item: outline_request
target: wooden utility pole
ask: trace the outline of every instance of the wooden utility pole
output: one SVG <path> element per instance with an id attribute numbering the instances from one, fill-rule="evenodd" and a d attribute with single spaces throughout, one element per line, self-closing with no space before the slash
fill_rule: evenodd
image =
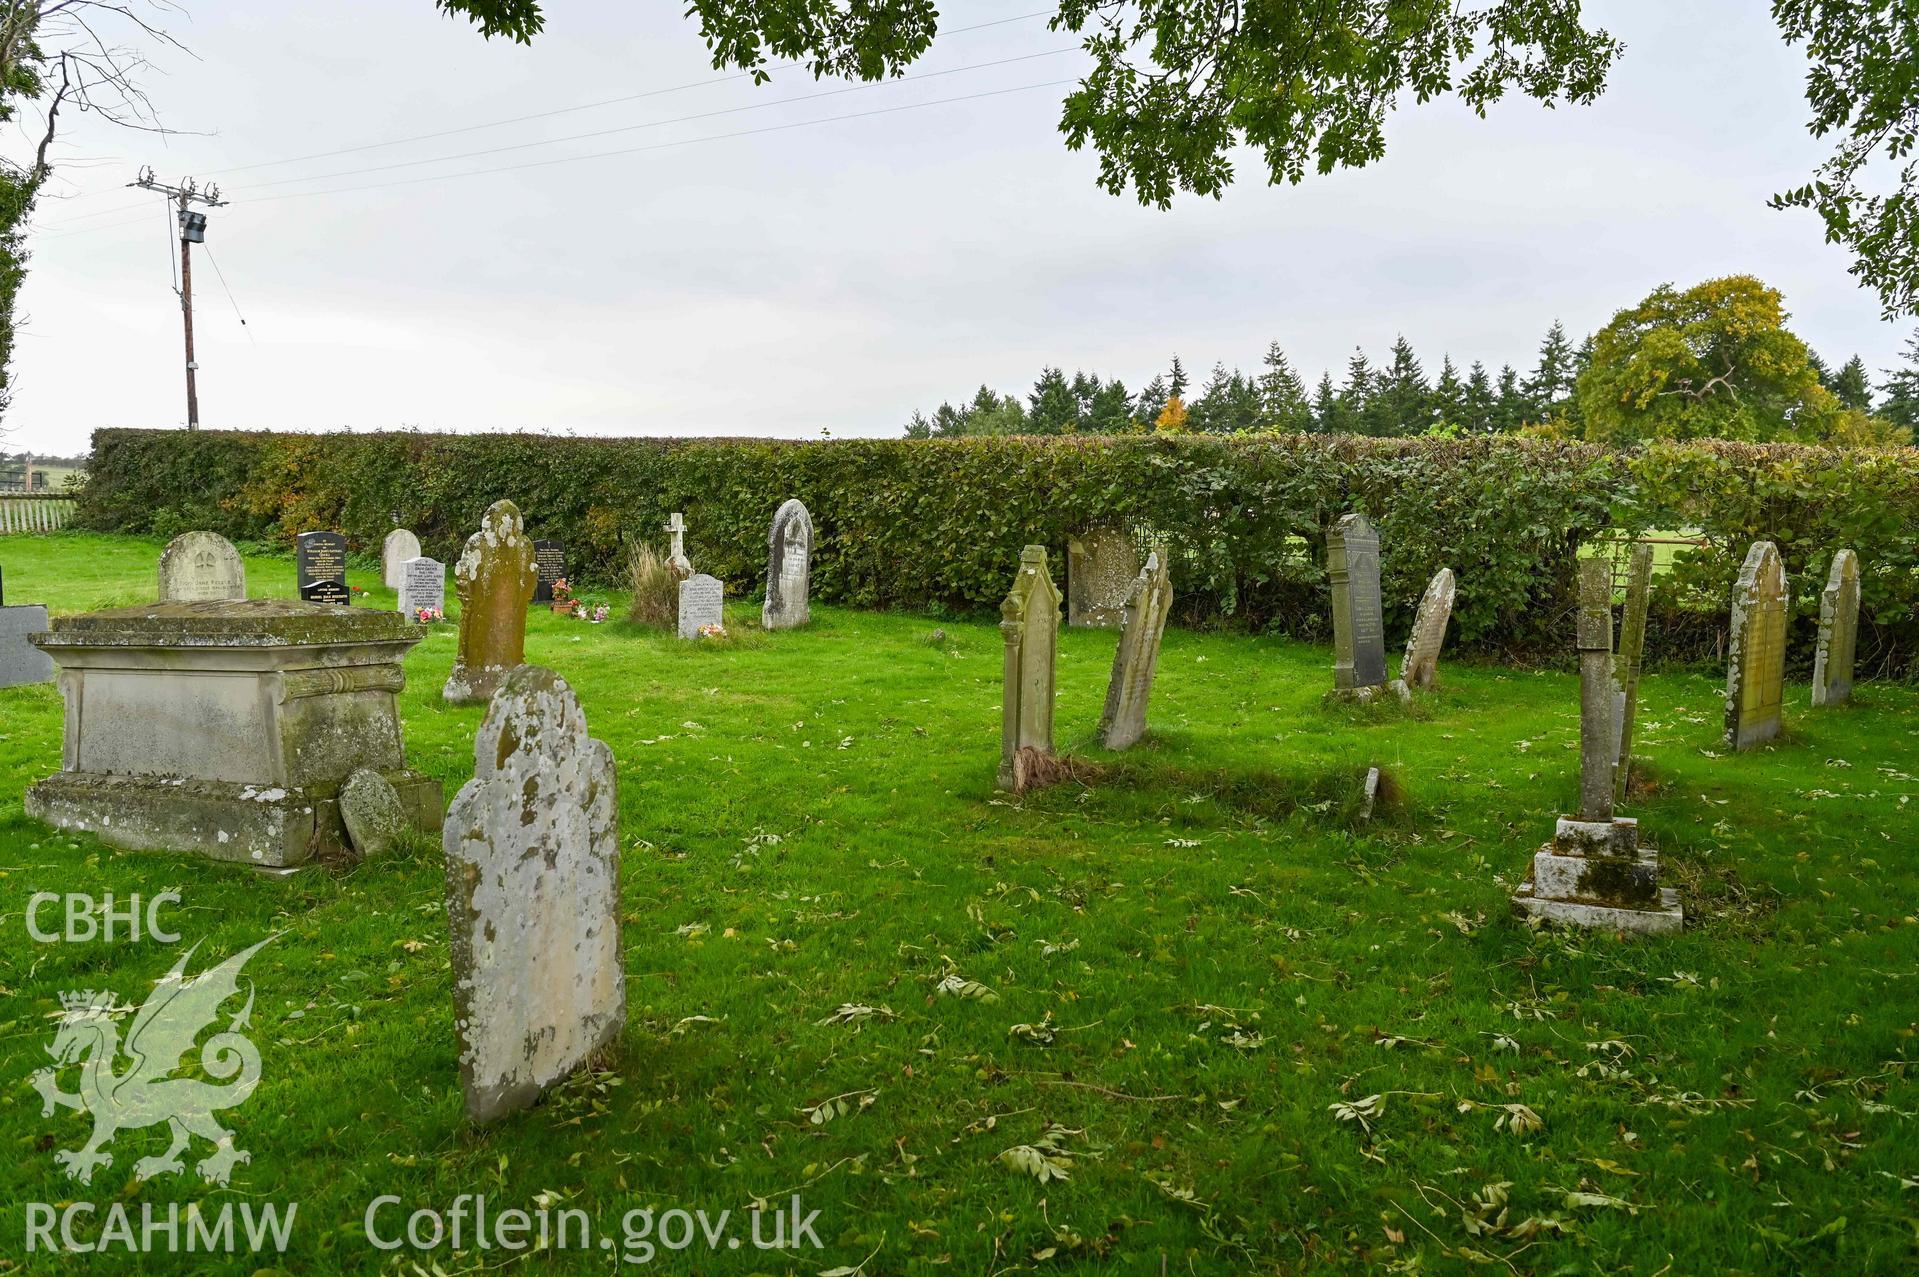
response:
<path id="1" fill-rule="evenodd" d="M 165 185 L 156 181 L 150 168 L 146 168 L 132 185 L 165 193 L 177 206 L 177 219 L 179 224 L 180 284 L 178 291 L 182 303 L 187 404 L 187 429 L 198 430 L 199 417 L 192 317 L 191 262 L 190 245 L 195 242 L 204 242 L 206 216 L 191 207 L 195 202 L 209 208 L 222 206 L 217 185 L 210 185 L 202 192 L 191 177 L 178 187 Z"/>

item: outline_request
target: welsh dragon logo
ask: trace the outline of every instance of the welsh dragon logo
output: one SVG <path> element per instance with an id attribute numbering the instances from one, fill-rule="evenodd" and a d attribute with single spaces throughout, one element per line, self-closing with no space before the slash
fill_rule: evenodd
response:
<path id="1" fill-rule="evenodd" d="M 120 1006 L 112 994 L 88 991 L 63 994 L 59 1026 L 49 1050 L 57 1064 L 34 1073 L 33 1084 L 43 1100 L 42 1117 L 52 1116 L 57 1106 L 84 1111 L 93 1118 L 93 1132 L 83 1147 L 54 1154 L 69 1176 L 86 1185 L 97 1168 L 111 1165 L 112 1156 L 103 1149 L 119 1131 L 168 1124 L 172 1143 L 164 1154 L 137 1160 L 133 1172 L 142 1181 L 185 1171 L 182 1155 L 195 1134 L 213 1145 L 213 1153 L 195 1166 L 204 1181 L 225 1186 L 235 1165 L 251 1160 L 214 1117 L 215 1110 L 239 1106 L 255 1091 L 262 1069 L 258 1049 L 239 1031 L 247 1026 L 253 1003 L 253 988 L 224 1031 L 213 1034 L 200 1049 L 199 1066 L 212 1079 L 236 1079 L 223 1085 L 170 1075 L 180 1070 L 202 1031 L 217 1020 L 222 1004 L 237 993 L 240 970 L 273 936 L 188 979 L 184 971 L 198 944 L 185 951 L 141 1007 Z M 59 1090 L 58 1072 L 77 1063 L 80 1067 L 79 1090 L 73 1094 Z M 116 1019 L 133 1012 L 124 1044 L 120 1041 Z M 115 1071 L 124 1053 L 128 1067 Z"/>

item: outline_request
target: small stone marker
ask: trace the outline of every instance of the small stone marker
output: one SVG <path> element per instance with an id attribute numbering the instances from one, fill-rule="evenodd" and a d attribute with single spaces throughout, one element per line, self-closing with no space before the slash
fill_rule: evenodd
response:
<path id="1" fill-rule="evenodd" d="M 1001 609 L 1004 646 L 1002 723 L 1002 752 L 997 779 L 998 788 L 1018 794 L 1043 781 L 1043 760 L 1053 757 L 1056 643 L 1060 619 L 1060 594 L 1048 575 L 1046 548 L 1029 544 L 1022 552 L 1020 569 Z"/>
<path id="2" fill-rule="evenodd" d="M 1101 527 L 1067 539 L 1067 602 L 1069 626 L 1116 628 L 1122 625 L 1124 607 L 1141 569 L 1138 548 L 1131 537 L 1119 528 Z"/>
<path id="3" fill-rule="evenodd" d="M 226 538 L 210 531 L 191 531 L 175 537 L 161 553 L 158 563 L 158 602 L 190 602 L 245 599 L 246 595 L 245 566 L 240 554 Z"/>
<path id="4" fill-rule="evenodd" d="M 0 606 L 0 687 L 6 687 L 47 682 L 56 678 L 53 659 L 29 640 L 29 636 L 49 630 L 48 609 L 43 605 Z"/>
<path id="5" fill-rule="evenodd" d="M 326 531 L 300 533 L 296 540 L 296 568 L 298 596 L 302 601 L 338 605 L 350 605 L 351 597 L 345 577 L 346 540 L 340 533 Z"/>
<path id="6" fill-rule="evenodd" d="M 1591 558 L 1579 562 L 1580 602 L 1576 642 L 1581 666 L 1581 775 L 1579 816 L 1558 820 L 1554 838 L 1534 855 L 1532 876 L 1513 897 L 1515 907 L 1536 917 L 1590 928 L 1660 934 L 1676 933 L 1684 928 L 1676 890 L 1659 887 L 1657 851 L 1639 846 L 1637 820 L 1614 817 L 1613 763 L 1616 755 L 1615 716 L 1618 703 L 1613 671 L 1610 565 L 1603 559 Z"/>
<path id="7" fill-rule="evenodd" d="M 377 771 L 363 767 L 351 774 L 341 788 L 337 800 L 348 847 L 361 860 L 379 857 L 387 853 L 410 823 L 404 806 L 394 785 Z"/>
<path id="8" fill-rule="evenodd" d="M 1127 748 L 1143 735 L 1146 724 L 1146 712 L 1172 596 L 1169 571 L 1162 563 L 1158 552 L 1153 552 L 1138 573 L 1123 603 L 1121 629 L 1098 733 L 1102 745 L 1115 751 Z"/>
<path id="9" fill-rule="evenodd" d="M 388 588 L 398 590 L 402 580 L 403 564 L 422 555 L 422 548 L 418 536 L 408 529 L 396 528 L 385 536 L 382 551 L 382 583 Z"/>
<path id="10" fill-rule="evenodd" d="M 780 506 L 770 528 L 766 594 L 762 612 L 762 627 L 771 630 L 802 626 L 810 620 L 810 560 L 814 542 L 814 527 L 809 511 L 798 499 L 789 499 Z"/>
<path id="11" fill-rule="evenodd" d="M 1725 712 L 1725 742 L 1737 752 L 1778 736 L 1782 726 L 1783 680 L 1788 598 L 1783 563 L 1774 544 L 1761 540 L 1751 546 L 1734 590 L 1729 647 L 1729 665 Z"/>
<path id="12" fill-rule="evenodd" d="M 581 705 L 569 685 L 551 670 L 522 665 L 493 698 L 475 742 L 475 777 L 460 790 L 446 817 L 443 844 L 460 1067 L 467 1118 L 482 1124 L 525 1106 L 618 1038 L 625 1020 L 625 978 L 619 927 L 619 841 L 614 758 L 606 744 L 590 737 Z"/>
<path id="13" fill-rule="evenodd" d="M 537 539 L 532 542 L 537 576 L 535 590 L 531 601 L 536 604 L 554 602 L 553 587 L 556 582 L 567 577 L 566 553 L 564 542 L 554 539 Z"/>
<path id="14" fill-rule="evenodd" d="M 1614 784 L 1615 803 L 1624 803 L 1630 779 L 1632 742 L 1638 687 L 1642 669 L 1654 548 L 1645 544 L 1635 544 L 1630 552 L 1627 590 L 1614 669 L 1618 687 Z"/>
<path id="15" fill-rule="evenodd" d="M 1373 816 L 1380 784 L 1380 769 L 1375 766 L 1369 768 L 1363 782 L 1361 805 L 1358 818 L 1362 822 L 1370 821 Z"/>
<path id="16" fill-rule="evenodd" d="M 679 582 L 677 635 L 682 639 L 698 639 L 703 626 L 723 626 L 723 605 L 724 587 L 722 582 L 708 574 L 700 573 Z"/>
<path id="17" fill-rule="evenodd" d="M 512 501 L 502 500 L 487 508 L 479 531 L 469 537 L 455 568 L 456 592 L 461 605 L 456 661 L 443 690 L 444 699 L 458 704 L 489 700 L 513 669 L 524 662 L 525 614 L 534 589 L 536 572 L 532 545 L 525 535 L 519 510 Z"/>
<path id="18" fill-rule="evenodd" d="M 686 554 L 684 546 L 684 537 L 687 529 L 683 513 L 673 512 L 664 528 L 671 535 L 671 544 L 666 564 L 683 580 L 692 573 L 692 564 Z"/>
<path id="19" fill-rule="evenodd" d="M 1385 686 L 1386 674 L 1378 535 L 1363 513 L 1342 515 L 1328 535 L 1328 571 L 1332 589 L 1335 651 L 1335 696 L 1345 699 L 1369 700 Z"/>
<path id="20" fill-rule="evenodd" d="M 1834 556 L 1826 586 L 1822 592 L 1818 646 L 1816 650 L 1811 703 L 1815 706 L 1834 706 L 1848 703 L 1852 689 L 1856 651 L 1860 588 L 1857 555 L 1850 549 L 1841 549 Z"/>
<path id="21" fill-rule="evenodd" d="M 1436 684 L 1438 659 L 1442 649 L 1455 597 L 1455 578 L 1450 568 L 1441 568 L 1432 579 L 1419 605 L 1403 657 L 1401 675 L 1395 686 L 1402 698 L 1409 697 L 1413 690 L 1429 690 Z"/>
<path id="22" fill-rule="evenodd" d="M 402 566 L 398 588 L 398 611 L 410 618 L 415 618 L 422 609 L 428 609 L 445 614 L 445 564 L 431 557 L 419 556 L 407 560 Z"/>

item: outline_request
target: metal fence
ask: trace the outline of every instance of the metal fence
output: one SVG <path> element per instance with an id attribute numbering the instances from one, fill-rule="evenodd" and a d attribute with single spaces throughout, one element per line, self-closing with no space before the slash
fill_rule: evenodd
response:
<path id="1" fill-rule="evenodd" d="M 67 525 L 76 506 L 76 497 L 64 494 L 14 494 L 0 493 L 0 535 L 57 531 Z"/>

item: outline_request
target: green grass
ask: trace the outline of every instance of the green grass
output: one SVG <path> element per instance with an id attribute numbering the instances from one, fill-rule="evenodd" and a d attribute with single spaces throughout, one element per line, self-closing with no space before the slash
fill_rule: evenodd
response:
<path id="1" fill-rule="evenodd" d="M 531 614 L 528 658 L 564 672 L 619 761 L 629 1023 L 615 1059 L 533 1110 L 478 1132 L 461 1121 L 439 856 L 433 846 L 353 869 L 273 877 L 185 856 L 125 853 L 26 821 L 20 792 L 59 765 L 61 703 L 51 686 L 0 692 L 0 1185 L 0 1267 L 54 1268 L 22 1253 L 25 1202 L 298 1201 L 288 1272 L 377 1271 L 398 1262 L 362 1239 L 362 1212 L 381 1193 L 444 1209 L 462 1192 L 485 1192 L 496 1211 L 551 1196 L 611 1230 L 635 1207 L 729 1209 L 800 1193 L 824 1250 L 658 1253 L 653 1268 L 692 1272 L 880 1273 L 1354 1271 L 1685 1274 L 1909 1271 L 1919 1255 L 1919 1094 L 1909 1065 L 1919 1013 L 1919 688 L 1865 682 L 1852 709 L 1814 714 L 1796 685 L 1783 741 L 1736 757 L 1718 748 L 1720 686 L 1701 674 L 1647 676 L 1638 723 L 1651 788 L 1629 804 L 1685 901 L 1689 931 L 1669 940 L 1532 931 L 1510 916 L 1506 898 L 1577 789 L 1575 678 L 1442 661 L 1442 690 L 1415 710 L 1323 708 L 1328 650 L 1274 639 L 1168 632 L 1146 742 L 1118 760 L 1090 746 L 1115 640 L 1101 631 L 1060 637 L 1058 738 L 1105 771 L 1016 802 L 995 792 L 1001 642 L 992 624 L 955 622 L 818 607 L 811 629 L 763 636 L 743 603 L 727 615 L 738 640 L 715 645 Z M 137 1002 L 179 954 L 168 945 L 34 944 L 20 914 L 30 892 L 150 893 L 181 889 L 175 924 L 208 960 L 278 934 L 248 967 L 265 1075 L 258 1094 L 227 1116 L 252 1159 L 223 1191 L 184 1180 L 131 1183 L 130 1164 L 164 1143 L 151 1130 L 119 1136 L 114 1165 L 80 1191 L 52 1161 L 86 1135 L 79 1114 L 43 1119 L 27 1078 L 42 1065 L 60 990 L 104 987 Z M 71 611 L 148 597 L 157 542 L 62 534 L 0 540 L 9 598 Z M 454 638 L 445 626 L 411 653 L 402 704 L 411 761 L 453 790 L 469 776 L 480 710 L 440 703 Z M 1370 826 L 1355 823 L 1354 787 L 1367 765 L 1384 767 L 1400 794 Z M 1044 1184 L 1000 1155 L 1049 1142 L 1069 1155 L 1068 1178 Z M 151 1256 L 141 1272 L 250 1272 L 274 1259 Z M 513 1259 L 497 1251 L 397 1256 L 463 1273 Z M 255 594 L 291 592 L 290 561 L 250 559 Z M 616 1271 L 609 1254 L 534 1259 L 553 1271 Z M 937 994 L 951 972 L 986 986 L 996 1001 Z M 856 1024 L 822 1023 L 846 1003 L 888 1009 Z M 807 1111 L 838 1096 L 847 1111 L 815 1124 Z"/>

